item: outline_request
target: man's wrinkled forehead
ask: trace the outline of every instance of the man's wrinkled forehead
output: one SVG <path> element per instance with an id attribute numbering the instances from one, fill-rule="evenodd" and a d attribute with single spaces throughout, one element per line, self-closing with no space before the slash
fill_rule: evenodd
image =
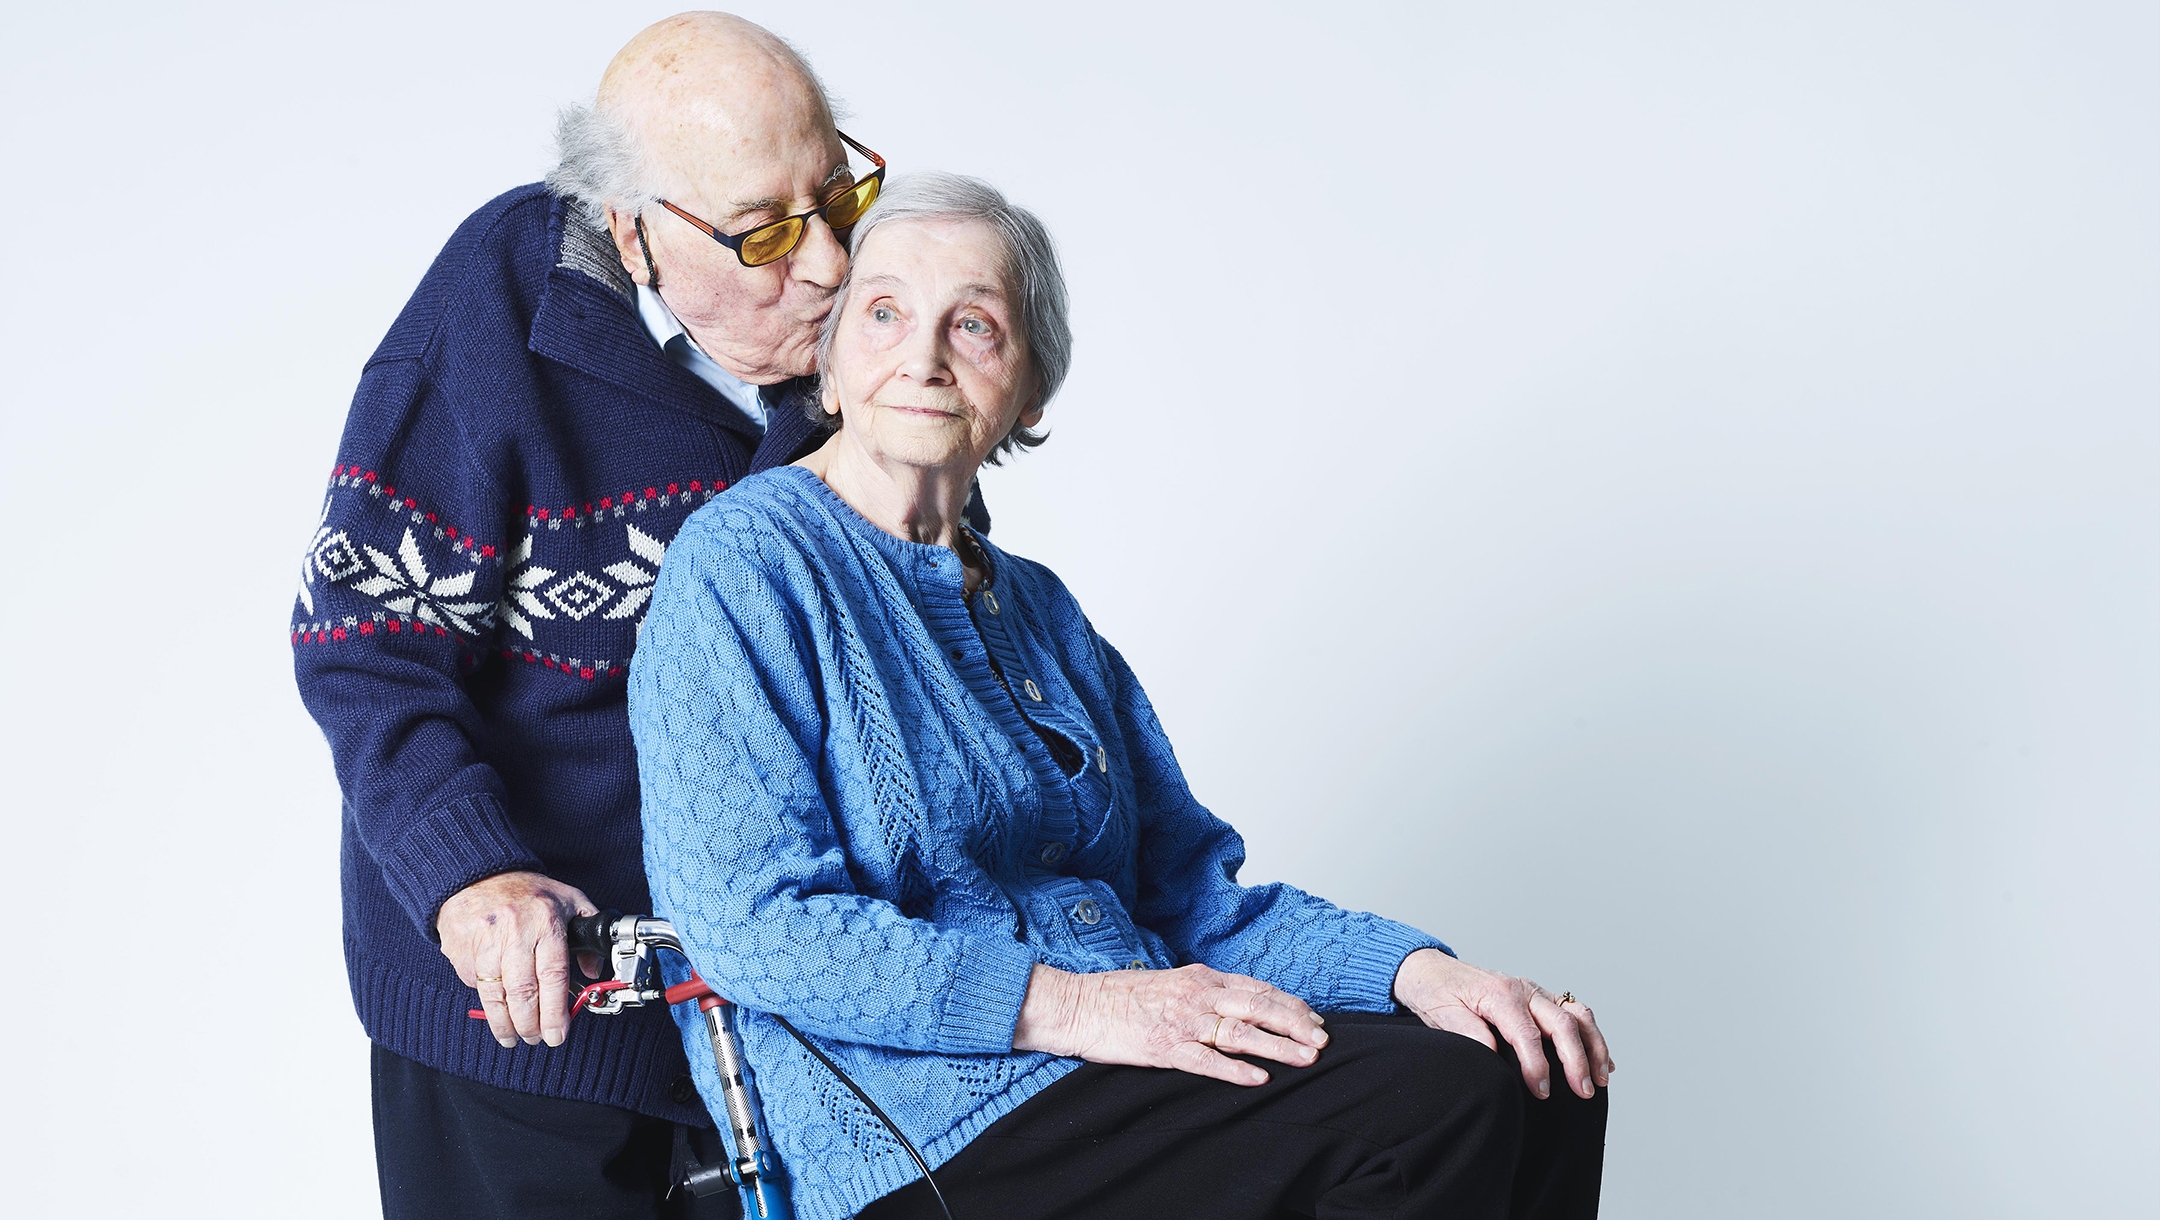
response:
<path id="1" fill-rule="evenodd" d="M 707 98 L 682 98 L 685 104 L 672 114 L 654 116 L 646 149 L 657 163 L 663 188 L 688 194 L 713 213 L 706 218 L 716 223 L 764 212 L 798 211 L 814 206 L 851 174 L 847 154 L 819 97 L 811 89 L 773 90 L 740 106 L 722 108 Z"/>

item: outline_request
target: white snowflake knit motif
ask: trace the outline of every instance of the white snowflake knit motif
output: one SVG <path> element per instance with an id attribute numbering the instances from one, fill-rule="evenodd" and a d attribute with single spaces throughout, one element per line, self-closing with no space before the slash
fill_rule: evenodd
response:
<path id="1" fill-rule="evenodd" d="M 666 544 L 646 534 L 634 525 L 628 525 L 628 544 L 635 555 L 650 564 L 650 570 L 626 559 L 610 565 L 602 570 L 626 586 L 622 599 L 603 616 L 608 619 L 622 619 L 638 612 L 649 599 L 658 569 L 665 555 Z"/>
<path id="2" fill-rule="evenodd" d="M 406 529 L 398 549 L 398 561 L 369 545 L 361 548 L 377 572 L 352 586 L 363 594 L 381 599 L 387 609 L 414 617 L 424 623 L 454 629 L 468 636 L 478 634 L 477 625 L 485 622 L 485 613 L 489 608 L 485 602 L 453 602 L 446 599 L 469 595 L 476 576 L 472 570 L 439 579 L 433 578 L 419 550 L 411 529 Z"/>
<path id="3" fill-rule="evenodd" d="M 539 587 L 556 575 L 555 570 L 531 563 L 534 538 L 529 532 L 505 559 L 508 570 L 504 596 L 499 608 L 501 619 L 528 639 L 534 638 L 531 618 L 552 619 L 556 616 L 541 599 L 537 591 Z"/>

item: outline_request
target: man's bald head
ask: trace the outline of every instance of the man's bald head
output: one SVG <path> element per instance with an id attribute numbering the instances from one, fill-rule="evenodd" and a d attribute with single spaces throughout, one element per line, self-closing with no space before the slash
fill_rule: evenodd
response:
<path id="1" fill-rule="evenodd" d="M 612 60 L 602 78 L 595 107 L 625 127 L 645 151 L 661 181 L 652 184 L 664 192 L 683 195 L 687 179 L 703 176 L 704 162 L 772 144 L 777 139 L 808 139 L 835 145 L 833 115 L 823 91 L 806 62 L 783 41 L 758 25 L 726 13 L 696 12 L 672 16 L 640 32 Z"/>
<path id="2" fill-rule="evenodd" d="M 735 161 L 782 144 L 839 149 L 831 102 L 809 65 L 781 37 L 733 14 L 703 11 L 676 14 L 642 30 L 612 58 L 603 75 L 593 107 L 566 107 L 557 131 L 562 160 L 548 182 L 558 193 L 580 198 L 596 227 L 604 227 L 604 208 L 635 213 L 659 198 L 702 198 L 713 191 Z M 759 201 L 730 198 L 703 202 L 733 204 Z"/>

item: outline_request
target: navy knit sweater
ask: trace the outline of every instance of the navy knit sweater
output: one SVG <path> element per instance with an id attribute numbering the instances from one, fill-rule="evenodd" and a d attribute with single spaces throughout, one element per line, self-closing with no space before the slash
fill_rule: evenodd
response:
<path id="1" fill-rule="evenodd" d="M 302 569 L 291 631 L 301 696 L 329 740 L 343 794 L 342 867 L 346 956 L 355 1003 L 368 1035 L 391 1051 L 457 1075 L 516 1090 L 609 1104 L 707 1126 L 669 1018 L 655 1010 L 574 1022 L 564 1047 L 503 1047 L 467 1012 L 477 997 L 460 984 L 433 937 L 436 908 L 468 883 L 508 870 L 537 870 L 580 888 L 602 907 L 650 909 L 642 861 L 636 764 L 627 721 L 625 677 L 664 550 L 688 514 L 754 470 L 790 462 L 818 439 L 801 405 L 806 382 L 765 388 L 771 431 L 761 439 L 714 390 L 670 361 L 641 325 L 614 247 L 538 185 L 517 188 L 481 208 L 456 231 L 364 369 Z"/>

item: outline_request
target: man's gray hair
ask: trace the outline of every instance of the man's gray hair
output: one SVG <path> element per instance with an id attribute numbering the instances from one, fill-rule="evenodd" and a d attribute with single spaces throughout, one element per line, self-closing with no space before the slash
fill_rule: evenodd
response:
<path id="1" fill-rule="evenodd" d="M 1019 331 L 1025 338 L 1037 394 L 1035 405 L 1046 407 L 1061 386 L 1071 366 L 1073 340 L 1069 322 L 1067 289 L 1055 247 L 1046 227 L 1035 214 L 1008 201 L 997 189 L 981 179 L 944 172 L 918 172 L 890 179 L 870 211 L 854 227 L 850 237 L 850 263 L 823 326 L 818 347 L 818 367 L 828 368 L 833 341 L 852 284 L 854 259 L 877 226 L 893 221 L 969 221 L 986 224 L 1004 244 L 1006 289 L 1014 294 Z M 1016 423 L 988 457 L 996 465 L 1001 456 L 1044 443 L 1048 435 Z M 822 423 L 828 421 L 815 399 L 809 408 Z"/>
<path id="2" fill-rule="evenodd" d="M 599 106 L 572 103 L 558 113 L 556 136 L 558 163 L 544 178 L 549 191 L 572 202 L 588 226 L 605 234 L 608 208 L 633 216 L 660 198 L 644 147 L 628 124 Z"/>

